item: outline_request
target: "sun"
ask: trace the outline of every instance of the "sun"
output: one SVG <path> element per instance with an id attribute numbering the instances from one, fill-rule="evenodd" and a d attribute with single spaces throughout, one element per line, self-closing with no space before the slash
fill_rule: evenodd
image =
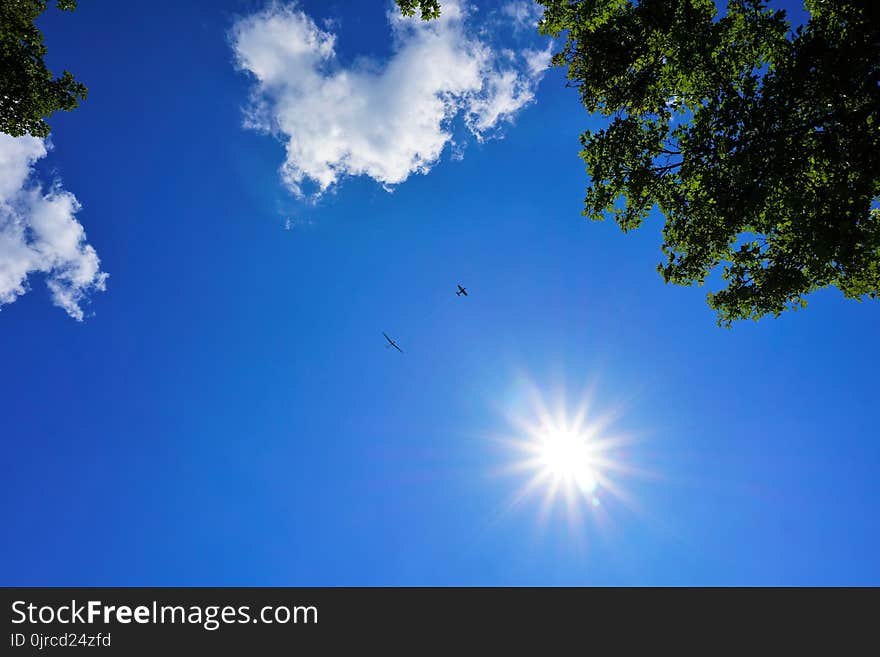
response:
<path id="1" fill-rule="evenodd" d="M 514 407 L 505 413 L 513 431 L 500 440 L 511 458 L 501 470 L 506 474 L 515 474 L 523 480 L 509 506 L 513 507 L 530 497 L 542 497 L 540 519 L 547 520 L 559 502 L 563 503 L 571 524 L 579 524 L 585 513 L 602 514 L 603 502 L 615 498 L 630 507 L 632 500 L 620 484 L 620 479 L 635 472 L 625 457 L 625 446 L 633 444 L 633 436 L 613 430 L 621 414 L 621 408 L 599 411 L 593 403 L 595 386 L 588 388 L 573 407 L 567 407 L 564 389 L 547 396 L 537 385 L 529 382 L 525 387 L 527 394 L 518 396 Z"/>
<path id="2" fill-rule="evenodd" d="M 548 477 L 560 480 L 564 485 L 575 487 L 585 493 L 593 492 L 598 485 L 596 469 L 591 453 L 589 436 L 561 429 L 553 429 L 539 436 L 537 441 L 538 455 Z"/>

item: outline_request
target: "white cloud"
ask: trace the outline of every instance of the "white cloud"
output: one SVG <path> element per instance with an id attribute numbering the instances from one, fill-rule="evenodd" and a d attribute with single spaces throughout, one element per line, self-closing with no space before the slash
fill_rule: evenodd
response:
<path id="1" fill-rule="evenodd" d="M 538 22 L 543 15 L 543 8 L 533 0 L 514 0 L 505 4 L 502 8 L 502 13 L 512 19 L 516 28 L 522 30 L 527 29 L 536 30 Z"/>
<path id="2" fill-rule="evenodd" d="M 544 50 L 527 49 L 523 51 L 523 56 L 526 62 L 530 75 L 534 77 L 542 75 L 549 67 L 551 62 L 552 56 L 553 43 L 551 41 Z"/>
<path id="3" fill-rule="evenodd" d="M 56 183 L 47 192 L 33 177 L 33 164 L 47 154 L 47 147 L 43 140 L 28 136 L 16 138 L 0 133 L 0 306 L 11 303 L 28 290 L 28 277 L 35 272 L 44 273 L 53 301 L 75 319 L 81 321 L 84 315 L 81 304 L 91 290 L 105 290 L 107 274 L 100 271 L 99 259 L 93 247 L 85 242 L 85 231 L 75 217 L 80 208 L 76 198 Z"/>
<path id="4" fill-rule="evenodd" d="M 530 78 L 525 78 L 515 71 L 509 70 L 486 81 L 488 93 L 480 97 L 472 99 L 466 121 L 468 126 L 478 139 L 482 140 L 482 135 L 503 120 L 510 120 L 518 110 L 534 99 L 533 88 Z"/>
<path id="5" fill-rule="evenodd" d="M 498 48 L 468 32 L 466 10 L 454 0 L 446 0 L 439 20 L 426 22 L 389 12 L 394 51 L 388 62 L 362 61 L 347 67 L 340 64 L 335 55 L 336 38 L 293 5 L 273 4 L 263 11 L 236 21 L 231 34 L 237 67 L 254 75 L 256 83 L 244 125 L 272 133 L 286 144 L 286 159 L 281 169 L 283 180 L 296 195 L 305 196 L 304 185 L 311 182 L 319 195 L 348 175 L 367 175 L 386 187 L 403 182 L 413 173 L 427 173 L 453 138 L 451 123 L 456 116 L 463 117 L 466 128 L 481 141 L 534 99 L 534 90 L 544 71 L 532 65 L 533 51 L 516 52 Z"/>
<path id="6" fill-rule="evenodd" d="M 304 227 L 308 227 L 314 225 L 314 221 L 312 219 L 300 218 L 294 218 L 288 217 L 285 221 L 283 226 L 284 230 L 288 231 L 292 230 L 296 228 Z"/>

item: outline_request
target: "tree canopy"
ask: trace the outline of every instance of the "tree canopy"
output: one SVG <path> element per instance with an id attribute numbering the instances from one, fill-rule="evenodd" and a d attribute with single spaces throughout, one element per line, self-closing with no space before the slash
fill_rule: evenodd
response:
<path id="1" fill-rule="evenodd" d="M 440 17 L 440 5 L 439 0 L 397 0 L 397 4 L 402 14 L 406 16 L 413 16 L 418 8 L 420 11 L 420 16 L 422 20 L 429 20 Z"/>
<path id="2" fill-rule="evenodd" d="M 707 295 L 721 325 L 805 306 L 808 293 L 833 285 L 849 298 L 877 298 L 880 284 L 880 23 L 860 3 L 841 0 L 806 0 L 809 22 L 792 31 L 783 11 L 774 11 L 761 0 L 730 0 L 723 15 L 710 0 L 537 0 L 546 8 L 538 27 L 542 34 L 566 37 L 562 50 L 554 55 L 553 64 L 566 68 L 570 84 L 578 89 L 584 108 L 607 119 L 605 129 L 583 132 L 581 154 L 590 177 L 582 214 L 597 221 L 612 215 L 625 232 L 640 226 L 655 206 L 665 217 L 663 251 L 667 261 L 657 266 L 665 281 L 683 285 L 703 284 L 716 271 L 720 289 Z"/>
<path id="3" fill-rule="evenodd" d="M 48 0 L 0 0 L 0 131 L 16 137 L 28 134 L 37 137 L 47 137 L 51 129 L 45 119 L 58 110 L 70 111 L 78 105 L 78 99 L 86 99 L 87 89 L 83 84 L 75 80 L 70 72 L 64 71 L 61 77 L 55 78 L 45 65 L 44 58 L 47 52 L 42 33 L 35 25 L 35 21 L 47 8 Z M 76 0 L 57 0 L 56 7 L 61 10 L 71 11 L 76 8 Z"/>

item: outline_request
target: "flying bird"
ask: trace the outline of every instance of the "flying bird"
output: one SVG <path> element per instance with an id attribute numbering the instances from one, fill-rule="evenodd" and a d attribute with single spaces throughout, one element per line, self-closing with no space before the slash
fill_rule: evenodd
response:
<path id="1" fill-rule="evenodd" d="M 386 345 L 386 348 L 390 347 L 394 347 L 396 349 L 400 352 L 403 353 L 402 349 L 383 331 L 383 335 L 388 342 L 390 344 Z"/>
<path id="2" fill-rule="evenodd" d="M 462 296 L 460 295 L 468 296 L 466 289 L 459 284 L 458 286 L 458 290 L 455 295 Z"/>

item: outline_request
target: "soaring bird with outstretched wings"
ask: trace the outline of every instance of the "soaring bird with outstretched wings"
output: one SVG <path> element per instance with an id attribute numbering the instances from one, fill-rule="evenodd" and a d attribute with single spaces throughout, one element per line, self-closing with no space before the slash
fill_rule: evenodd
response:
<path id="1" fill-rule="evenodd" d="M 385 346 L 387 347 L 392 347 L 396 349 L 400 352 L 403 353 L 402 349 L 398 346 L 394 340 L 392 340 L 383 330 L 383 335 L 388 342 L 389 344 Z"/>

